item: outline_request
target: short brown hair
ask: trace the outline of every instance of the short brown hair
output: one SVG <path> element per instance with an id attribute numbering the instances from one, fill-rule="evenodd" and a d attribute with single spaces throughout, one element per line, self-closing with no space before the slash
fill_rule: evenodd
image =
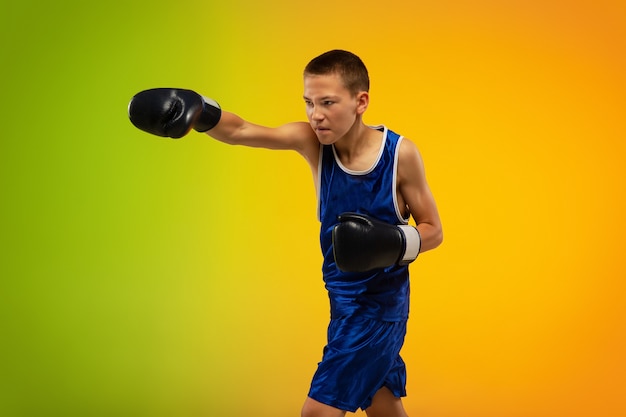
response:
<path id="1" fill-rule="evenodd" d="M 354 95 L 362 91 L 369 92 L 369 75 L 366 67 L 360 58 L 356 55 L 350 52 L 342 50 L 331 50 L 320 55 L 310 61 L 305 68 L 304 75 L 321 75 L 338 74 L 341 78 L 346 88 Z"/>

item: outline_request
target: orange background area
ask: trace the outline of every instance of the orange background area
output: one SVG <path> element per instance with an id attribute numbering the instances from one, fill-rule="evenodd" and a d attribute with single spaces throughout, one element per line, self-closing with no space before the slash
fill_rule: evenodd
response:
<path id="1" fill-rule="evenodd" d="M 624 262 L 626 150 L 626 6 L 620 1 L 454 1 L 395 3 L 363 1 L 299 3 L 289 1 L 140 1 L 123 3 L 1 4 L 0 20 L 5 122 L 0 143 L 2 204 L 0 311 L 1 322 L 0 415 L 13 416 L 298 416 L 325 340 L 328 304 L 321 277 L 314 187 L 307 165 L 297 154 L 227 146 L 195 132 L 178 141 L 149 136 L 130 125 L 125 108 L 134 93 L 150 87 L 188 87 L 217 100 L 223 107 L 259 124 L 274 125 L 306 119 L 302 99 L 302 70 L 310 58 L 332 48 L 349 49 L 364 58 L 373 84 L 366 123 L 383 124 L 413 140 L 421 151 L 444 226 L 444 245 L 412 263 L 412 315 L 403 354 L 409 377 L 405 409 L 414 417 L 612 417 L 626 415 L 626 267 Z"/>

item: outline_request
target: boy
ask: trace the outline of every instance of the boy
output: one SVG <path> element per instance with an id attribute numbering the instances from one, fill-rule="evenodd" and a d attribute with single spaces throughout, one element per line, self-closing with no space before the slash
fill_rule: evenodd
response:
<path id="1" fill-rule="evenodd" d="M 369 103 L 369 78 L 367 70 L 360 58 L 347 51 L 333 50 L 314 58 L 304 69 L 304 99 L 309 122 L 296 122 L 273 128 L 253 124 L 234 114 L 223 111 L 216 102 L 189 90 L 171 89 L 152 89 L 136 94 L 129 105 L 129 116 L 135 126 L 155 135 L 180 138 L 193 128 L 225 143 L 272 149 L 295 150 L 307 160 L 315 180 L 318 199 L 318 216 L 321 223 L 320 241 L 324 259 L 322 271 L 331 306 L 331 318 L 328 330 L 328 341 L 302 410 L 302 417 L 340 417 L 361 407 L 369 417 L 407 417 L 400 398 L 406 395 L 406 369 L 399 354 L 405 337 L 409 308 L 409 282 L 408 265 L 421 253 L 436 247 L 442 242 L 442 228 L 435 202 L 426 180 L 421 156 L 413 143 L 383 126 L 369 127 L 362 120 Z M 417 227 L 407 225 L 412 215 Z"/>

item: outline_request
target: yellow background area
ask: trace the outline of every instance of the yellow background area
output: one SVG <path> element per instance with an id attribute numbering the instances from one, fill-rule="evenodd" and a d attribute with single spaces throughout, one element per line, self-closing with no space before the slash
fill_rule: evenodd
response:
<path id="1" fill-rule="evenodd" d="M 364 58 L 373 84 L 366 123 L 383 124 L 413 140 L 421 151 L 444 226 L 444 245 L 412 263 L 412 308 L 404 354 L 409 376 L 405 407 L 412 417 L 611 417 L 626 415 L 626 267 L 624 262 L 626 150 L 626 5 L 618 0 L 439 1 L 391 2 L 355 1 L 233 1 L 19 2 L 4 0 L 0 6 L 3 132 L 0 143 L 1 230 L 0 237 L 0 416 L 297 417 L 325 341 L 329 306 L 321 278 L 315 193 L 307 165 L 297 154 L 227 146 L 195 132 L 178 141 L 155 137 L 135 129 L 127 119 L 127 103 L 136 92 L 151 87 L 182 87 L 196 90 L 250 121 L 271 126 L 306 118 L 302 98 L 302 69 L 311 58 L 331 48 L 349 49 Z"/>

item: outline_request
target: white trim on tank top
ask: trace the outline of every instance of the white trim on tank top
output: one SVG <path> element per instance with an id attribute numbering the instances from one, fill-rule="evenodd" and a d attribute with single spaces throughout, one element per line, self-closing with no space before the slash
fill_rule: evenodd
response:
<path id="1" fill-rule="evenodd" d="M 403 136 L 399 136 L 394 155 L 392 186 L 392 198 L 396 215 L 400 224 L 407 225 L 410 217 L 404 218 L 400 210 L 397 198 L 397 174 L 400 144 L 404 138 Z M 382 156 L 388 136 L 388 130 L 386 126 L 382 125 L 370 126 L 371 128 L 379 130 L 383 128 L 383 138 L 377 159 L 376 160 L 370 169 L 363 171 L 355 171 L 345 168 L 339 161 L 333 145 L 333 154 L 338 166 L 346 172 L 353 175 L 365 175 L 373 170 L 378 164 Z M 320 203 L 321 204 L 319 193 L 320 193 L 321 184 L 323 152 L 323 145 L 320 143 L 319 152 L 318 171 L 316 180 L 317 208 L 317 217 L 318 221 L 321 221 Z"/>
<path id="2" fill-rule="evenodd" d="M 405 136 L 400 136 L 397 142 L 394 157 L 392 186 L 393 190 L 392 192 L 393 197 L 393 201 L 396 213 L 398 219 L 403 225 L 407 225 L 409 222 L 410 215 L 405 218 L 401 213 L 397 199 L 397 177 L 399 157 L 399 152 L 400 146 Z"/>
<path id="3" fill-rule="evenodd" d="M 385 146 L 387 139 L 387 135 L 388 131 L 387 127 L 383 125 L 377 126 L 368 126 L 371 128 L 377 130 L 383 129 L 383 138 L 381 142 L 377 157 L 373 164 L 368 169 L 360 171 L 354 170 L 349 169 L 342 164 L 337 154 L 334 144 L 332 146 L 333 153 L 335 161 L 341 170 L 348 174 L 357 176 L 362 175 L 366 175 L 370 173 L 375 169 L 379 162 L 382 156 Z"/>

